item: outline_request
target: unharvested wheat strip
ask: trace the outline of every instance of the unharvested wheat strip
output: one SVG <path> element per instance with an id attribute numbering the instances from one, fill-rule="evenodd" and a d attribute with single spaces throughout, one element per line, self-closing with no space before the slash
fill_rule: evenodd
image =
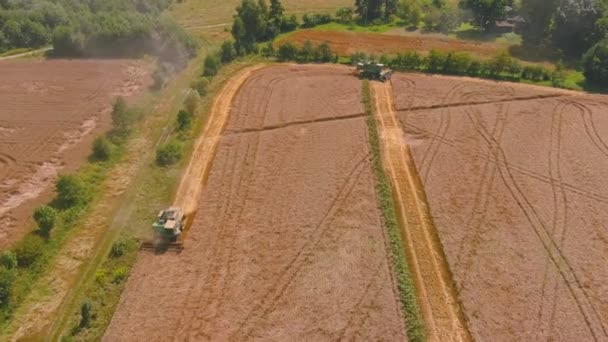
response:
<path id="1" fill-rule="evenodd" d="M 418 179 L 412 159 L 402 131 L 393 109 L 391 85 L 374 82 L 372 88 L 375 104 L 375 113 L 378 124 L 385 167 L 394 187 L 398 209 L 404 232 L 404 239 L 407 245 L 411 267 L 419 293 L 419 304 L 426 322 L 428 339 L 432 341 L 470 341 L 471 337 L 458 302 L 454 288 L 447 269 L 447 264 L 426 204 L 423 188 Z"/>

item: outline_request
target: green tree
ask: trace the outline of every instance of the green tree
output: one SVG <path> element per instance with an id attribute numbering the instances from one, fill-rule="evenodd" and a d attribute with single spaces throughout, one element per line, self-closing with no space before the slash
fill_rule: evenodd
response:
<path id="1" fill-rule="evenodd" d="M 34 210 L 33 217 L 37 225 L 41 235 L 46 238 L 48 238 L 52 229 L 54 228 L 56 221 L 57 217 L 57 213 L 55 209 L 49 206 L 45 205 L 38 207 Z"/>
<path id="2" fill-rule="evenodd" d="M 87 301 L 81 304 L 81 317 L 80 322 L 79 324 L 80 328 L 85 328 L 89 327 L 91 318 L 91 313 L 92 307 L 91 302 Z"/>
<path id="3" fill-rule="evenodd" d="M 40 257 L 42 255 L 44 242 L 43 238 L 38 235 L 34 234 L 30 234 L 25 237 L 14 249 L 19 267 L 26 268 L 30 266 L 36 262 Z"/>
<path id="4" fill-rule="evenodd" d="M 56 188 L 58 204 L 65 208 L 67 208 L 84 205 L 90 200 L 90 196 L 84 183 L 77 176 L 71 175 L 61 175 L 56 182 L 55 188 Z"/>
<path id="5" fill-rule="evenodd" d="M 209 81 L 206 77 L 200 77 L 191 83 L 191 88 L 195 90 L 199 93 L 200 96 L 204 96 L 206 95 L 208 91 Z"/>
<path id="6" fill-rule="evenodd" d="M 326 63 L 331 62 L 333 55 L 330 45 L 326 42 L 322 42 L 318 47 L 317 50 L 319 57 L 319 61 Z"/>
<path id="7" fill-rule="evenodd" d="M 232 33 L 237 45 L 238 52 L 250 53 L 254 51 L 256 42 L 262 41 L 266 38 L 267 30 L 267 14 L 263 8 L 260 8 L 260 5 L 253 0 L 242 0 L 236 11 L 237 13 L 233 24 Z"/>
<path id="8" fill-rule="evenodd" d="M 11 296 L 12 290 L 15 280 L 15 271 L 7 268 L 3 266 L 0 266 L 0 307 L 6 307 L 11 300 Z"/>
<path id="9" fill-rule="evenodd" d="M 294 60 L 298 54 L 298 50 L 296 46 L 292 43 L 291 42 L 287 42 L 279 47 L 278 52 L 278 54 L 279 60 L 284 61 Z"/>
<path id="10" fill-rule="evenodd" d="M 602 1 L 590 0 L 562 0 L 558 9 L 553 19 L 551 37 L 554 46 L 558 48 L 567 55 L 578 57 L 604 37 L 605 38 L 607 33 L 602 25 L 598 25 L 600 20 L 606 11 L 606 3 Z"/>
<path id="11" fill-rule="evenodd" d="M 552 21 L 558 7 L 559 0 L 522 0 L 521 5 L 521 13 L 526 22 L 522 30 L 522 36 L 523 44 L 528 47 L 537 47 L 547 39 L 551 32 L 551 27 Z"/>
<path id="12" fill-rule="evenodd" d="M 280 1 L 281 0 L 270 0 L 270 10 L 269 12 L 270 22 L 275 26 L 279 28 L 283 19 L 284 8 Z"/>
<path id="13" fill-rule="evenodd" d="M 156 163 L 160 166 L 167 166 L 172 165 L 176 163 L 181 159 L 182 155 L 182 146 L 176 141 L 171 141 L 166 143 L 158 148 L 156 154 Z"/>
<path id="14" fill-rule="evenodd" d="M 94 140 L 93 145 L 93 157 L 97 160 L 108 160 L 112 153 L 113 148 L 112 144 L 106 137 L 100 136 Z"/>
<path id="15" fill-rule="evenodd" d="M 302 62 L 309 62 L 313 60 L 314 58 L 314 52 L 315 54 L 314 48 L 311 42 L 307 40 L 299 51 L 298 53 L 299 57 L 298 59 Z"/>
<path id="16" fill-rule="evenodd" d="M 204 63 L 204 71 L 203 75 L 206 76 L 216 76 L 219 71 L 221 64 L 219 58 L 213 54 L 210 54 L 206 56 Z"/>
<path id="17" fill-rule="evenodd" d="M 475 25 L 485 30 L 487 30 L 495 26 L 495 21 L 504 18 L 505 14 L 505 8 L 507 5 L 507 0 L 465 0 L 459 4 L 464 8 L 471 10 L 474 17 Z"/>
<path id="18" fill-rule="evenodd" d="M 191 127 L 193 119 L 193 115 L 190 113 L 184 110 L 180 110 L 178 113 L 177 120 L 177 126 L 178 130 L 183 131 L 188 129 Z"/>
<path id="19" fill-rule="evenodd" d="M 608 38 L 599 42 L 588 50 L 584 55 L 582 61 L 584 74 L 588 83 L 599 85 L 608 86 Z"/>
<path id="20" fill-rule="evenodd" d="M 0 267 L 3 267 L 9 270 L 16 268 L 18 264 L 17 262 L 17 258 L 14 252 L 8 251 L 9 250 L 1 252 L 0 255 Z"/>
<path id="21" fill-rule="evenodd" d="M 354 11 L 351 7 L 342 7 L 337 10 L 335 14 L 337 21 L 343 24 L 347 24 L 353 21 Z"/>
<path id="22" fill-rule="evenodd" d="M 236 51 L 234 42 L 227 40 L 222 43 L 220 54 L 222 63 L 228 63 L 234 60 L 237 56 L 237 51 Z"/>

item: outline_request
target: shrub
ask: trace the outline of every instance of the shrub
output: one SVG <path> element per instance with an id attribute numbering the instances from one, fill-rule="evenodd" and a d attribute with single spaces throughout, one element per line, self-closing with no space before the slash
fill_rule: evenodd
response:
<path id="1" fill-rule="evenodd" d="M 3 267 L 10 270 L 16 268 L 18 264 L 17 262 L 17 258 L 14 252 L 8 251 L 3 251 L 0 255 L 0 267 Z"/>
<path id="2" fill-rule="evenodd" d="M 319 14 L 307 13 L 303 15 L 303 20 L 302 27 L 305 28 L 309 28 L 328 23 L 332 21 L 332 19 L 331 15 L 325 14 Z"/>
<path id="3" fill-rule="evenodd" d="M 297 48 L 293 43 L 289 42 L 287 42 L 279 47 L 278 54 L 279 59 L 280 61 L 284 61 L 295 60 L 296 57 L 298 53 L 298 49 Z"/>
<path id="4" fill-rule="evenodd" d="M 441 71 L 446 61 L 446 54 L 437 50 L 431 50 L 426 58 L 426 65 L 428 70 L 432 72 L 436 72 Z"/>
<path id="5" fill-rule="evenodd" d="M 181 159 L 182 155 L 182 146 L 175 141 L 171 141 L 161 146 L 157 149 L 156 156 L 156 163 L 160 166 L 167 166 L 172 165 L 176 163 Z"/>
<path id="6" fill-rule="evenodd" d="M 179 131 L 183 131 L 188 129 L 191 127 L 193 115 L 189 112 L 184 110 L 180 110 L 178 113 L 177 118 L 177 127 Z"/>
<path id="7" fill-rule="evenodd" d="M 353 20 L 354 12 L 353 8 L 349 7 L 344 7 L 340 8 L 336 11 L 335 16 L 338 22 L 343 24 L 347 24 L 352 22 Z"/>
<path id="8" fill-rule="evenodd" d="M 221 64 L 220 66 L 220 61 L 217 56 L 216 57 L 214 54 L 210 54 L 206 56 L 204 63 L 204 71 L 203 76 L 216 76 L 219 71 Z"/>
<path id="9" fill-rule="evenodd" d="M 0 266 L 0 307 L 4 307 L 10 302 L 13 285 L 15 281 L 15 271 L 7 268 L 3 266 Z"/>
<path id="10" fill-rule="evenodd" d="M 285 16 L 281 19 L 280 28 L 281 32 L 290 32 L 296 30 L 299 24 L 295 15 L 290 15 L 292 16 L 286 17 Z"/>
<path id="11" fill-rule="evenodd" d="M 106 282 L 106 276 L 107 278 L 106 272 L 104 269 L 100 269 L 95 272 L 95 280 L 97 284 L 102 285 Z"/>
<path id="12" fill-rule="evenodd" d="M 119 137 L 119 138 L 123 138 L 130 134 L 133 125 L 138 118 L 138 114 L 136 110 L 129 108 L 124 98 L 118 97 L 115 101 L 112 111 L 111 116 L 114 129 L 113 133 Z"/>
<path id="13" fill-rule="evenodd" d="M 565 86 L 565 75 L 563 63 L 560 60 L 556 65 L 555 69 L 552 74 L 551 77 L 552 86 L 562 88 Z"/>
<path id="14" fill-rule="evenodd" d="M 600 85 L 608 85 L 608 37 L 599 42 L 588 50 L 583 56 L 582 62 L 584 75 L 589 83 Z"/>
<path id="15" fill-rule="evenodd" d="M 38 226 L 40 232 L 43 237 L 47 238 L 50 236 L 50 232 L 55 225 L 57 214 L 56 210 L 53 208 L 45 205 L 36 208 L 33 213 L 33 217 Z"/>
<path id="16" fill-rule="evenodd" d="M 102 136 L 95 139 L 93 143 L 93 157 L 97 160 L 105 160 L 109 159 L 112 153 L 113 146 L 111 142 L 105 137 Z"/>
<path id="17" fill-rule="evenodd" d="M 318 56 L 317 60 L 321 62 L 326 63 L 331 62 L 333 55 L 331 48 L 327 42 L 323 42 L 317 47 L 316 51 L 316 55 Z"/>
<path id="18" fill-rule="evenodd" d="M 199 77 L 194 81 L 192 82 L 191 87 L 192 88 L 198 92 L 200 96 L 204 96 L 207 94 L 208 90 L 209 83 L 210 83 L 208 79 L 204 77 Z"/>
<path id="19" fill-rule="evenodd" d="M 186 98 L 184 102 L 184 106 L 185 106 L 187 112 L 191 114 L 191 116 L 195 114 L 197 110 L 200 99 L 198 92 L 194 91 L 189 91 L 189 93 Z"/>
<path id="20" fill-rule="evenodd" d="M 123 240 L 120 240 L 113 243 L 110 253 L 111 258 L 116 258 L 120 257 L 124 255 L 127 249 L 127 242 Z"/>
<path id="21" fill-rule="evenodd" d="M 272 42 L 268 42 L 267 44 L 264 44 L 261 50 L 262 57 L 263 56 L 267 58 L 275 55 L 275 51 L 274 46 Z"/>
<path id="22" fill-rule="evenodd" d="M 224 41 L 221 47 L 220 54 L 222 63 L 228 63 L 234 60 L 237 56 L 237 52 L 233 41 Z"/>
<path id="23" fill-rule="evenodd" d="M 87 328 L 90 324 L 92 306 L 90 302 L 88 301 L 87 301 L 81 304 L 81 317 L 79 325 L 82 328 Z"/>
<path id="24" fill-rule="evenodd" d="M 502 51 L 497 54 L 490 59 L 487 64 L 489 76 L 494 77 L 498 77 L 502 73 L 508 71 L 509 66 L 513 65 L 513 60 L 510 56 L 507 51 Z"/>
<path id="25" fill-rule="evenodd" d="M 469 76 L 480 76 L 483 72 L 483 64 L 481 61 L 477 60 L 472 60 L 466 72 Z"/>
<path id="26" fill-rule="evenodd" d="M 35 263 L 40 257 L 42 255 L 44 242 L 42 238 L 38 235 L 30 234 L 25 237 L 14 250 L 16 255 L 17 261 L 19 267 L 24 268 L 28 267 Z"/>
<path id="27" fill-rule="evenodd" d="M 86 186 L 79 178 L 73 175 L 60 175 L 55 186 L 57 194 L 57 198 L 58 204 L 64 208 L 67 208 L 86 205 L 90 199 Z"/>
<path id="28" fill-rule="evenodd" d="M 128 276 L 128 269 L 125 267 L 118 267 L 113 273 L 113 278 L 112 282 L 116 284 L 120 283 L 125 280 Z"/>
<path id="29" fill-rule="evenodd" d="M 314 58 L 315 51 L 313 46 L 311 42 L 310 41 L 306 41 L 298 52 L 298 60 L 301 62 L 308 62 L 313 60 Z"/>
<path id="30" fill-rule="evenodd" d="M 407 51 L 403 56 L 402 67 L 406 70 L 418 70 L 422 68 L 424 59 L 420 55 L 417 51 Z"/>

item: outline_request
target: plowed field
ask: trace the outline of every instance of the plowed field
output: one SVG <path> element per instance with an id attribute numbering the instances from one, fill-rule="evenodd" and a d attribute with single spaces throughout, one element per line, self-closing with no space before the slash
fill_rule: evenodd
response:
<path id="1" fill-rule="evenodd" d="M 128 61 L 79 61 L 75 60 L 23 61 L 0 61 L 0 153 L 0 247 L 6 246 L 32 228 L 30 219 L 33 206 L 44 202 L 52 195 L 50 186 L 59 171 L 75 168 L 91 152 L 91 142 L 95 136 L 111 127 L 110 111 L 111 103 L 116 96 L 133 97 L 150 83 L 147 70 L 140 62 Z"/>
<path id="2" fill-rule="evenodd" d="M 379 54 L 383 53 L 390 54 L 395 54 L 413 50 L 421 52 L 427 52 L 433 49 L 444 51 L 466 51 L 478 56 L 487 57 L 491 56 L 504 47 L 495 44 L 434 37 L 416 37 L 354 32 L 340 32 L 313 30 L 299 30 L 278 41 L 276 45 L 279 46 L 286 41 L 290 41 L 300 45 L 307 41 L 311 41 L 315 45 L 326 42 L 331 46 L 334 52 L 340 55 L 348 55 L 360 51 Z"/>
<path id="3" fill-rule="evenodd" d="M 444 77 L 413 75 L 397 75 L 393 81 L 396 106 L 400 111 L 399 117 L 425 189 L 433 219 L 459 294 L 471 334 L 479 341 L 551 340 L 558 341 L 604 341 L 608 339 L 608 230 L 608 184 L 605 179 L 608 169 L 608 101 L 607 97 L 576 94 L 520 85 Z"/>
<path id="4" fill-rule="evenodd" d="M 106 341 L 161 340 L 272 340 L 276 341 L 369 340 L 405 340 L 405 330 L 389 266 L 386 244 L 377 208 L 365 120 L 360 100 L 361 85 L 348 68 L 312 66 L 278 66 L 255 72 L 244 85 L 235 99 L 226 129 L 217 146 L 216 156 L 199 200 L 198 210 L 188 233 L 183 253 L 142 253 L 130 277 L 119 306 L 105 337 Z M 214 106 L 228 106 L 231 101 L 219 101 Z"/>

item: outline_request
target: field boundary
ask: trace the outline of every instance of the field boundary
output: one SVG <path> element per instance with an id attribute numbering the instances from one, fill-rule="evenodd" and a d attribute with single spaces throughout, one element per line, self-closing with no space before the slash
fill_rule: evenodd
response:
<path id="1" fill-rule="evenodd" d="M 379 129 L 381 141 L 382 161 L 393 187 L 393 193 L 403 238 L 407 246 L 406 251 L 418 293 L 419 304 L 429 340 L 464 341 L 472 340 L 456 289 L 453 282 L 441 243 L 433 223 L 426 199 L 424 188 L 420 180 L 401 126 L 395 115 L 392 93 L 392 85 L 388 83 L 373 82 L 373 91 L 375 119 Z"/>
<path id="2" fill-rule="evenodd" d="M 425 330 L 417 299 L 417 293 L 408 264 L 397 218 L 396 209 L 390 184 L 387 176 L 382 165 L 382 159 L 379 134 L 374 115 L 374 108 L 368 81 L 364 79 L 362 89 L 362 101 L 365 109 L 369 143 L 372 157 L 372 163 L 375 179 L 375 186 L 382 218 L 382 222 L 390 243 L 390 266 L 397 281 L 397 288 L 399 292 L 399 299 L 403 312 L 408 340 L 412 342 L 425 340 Z"/>

